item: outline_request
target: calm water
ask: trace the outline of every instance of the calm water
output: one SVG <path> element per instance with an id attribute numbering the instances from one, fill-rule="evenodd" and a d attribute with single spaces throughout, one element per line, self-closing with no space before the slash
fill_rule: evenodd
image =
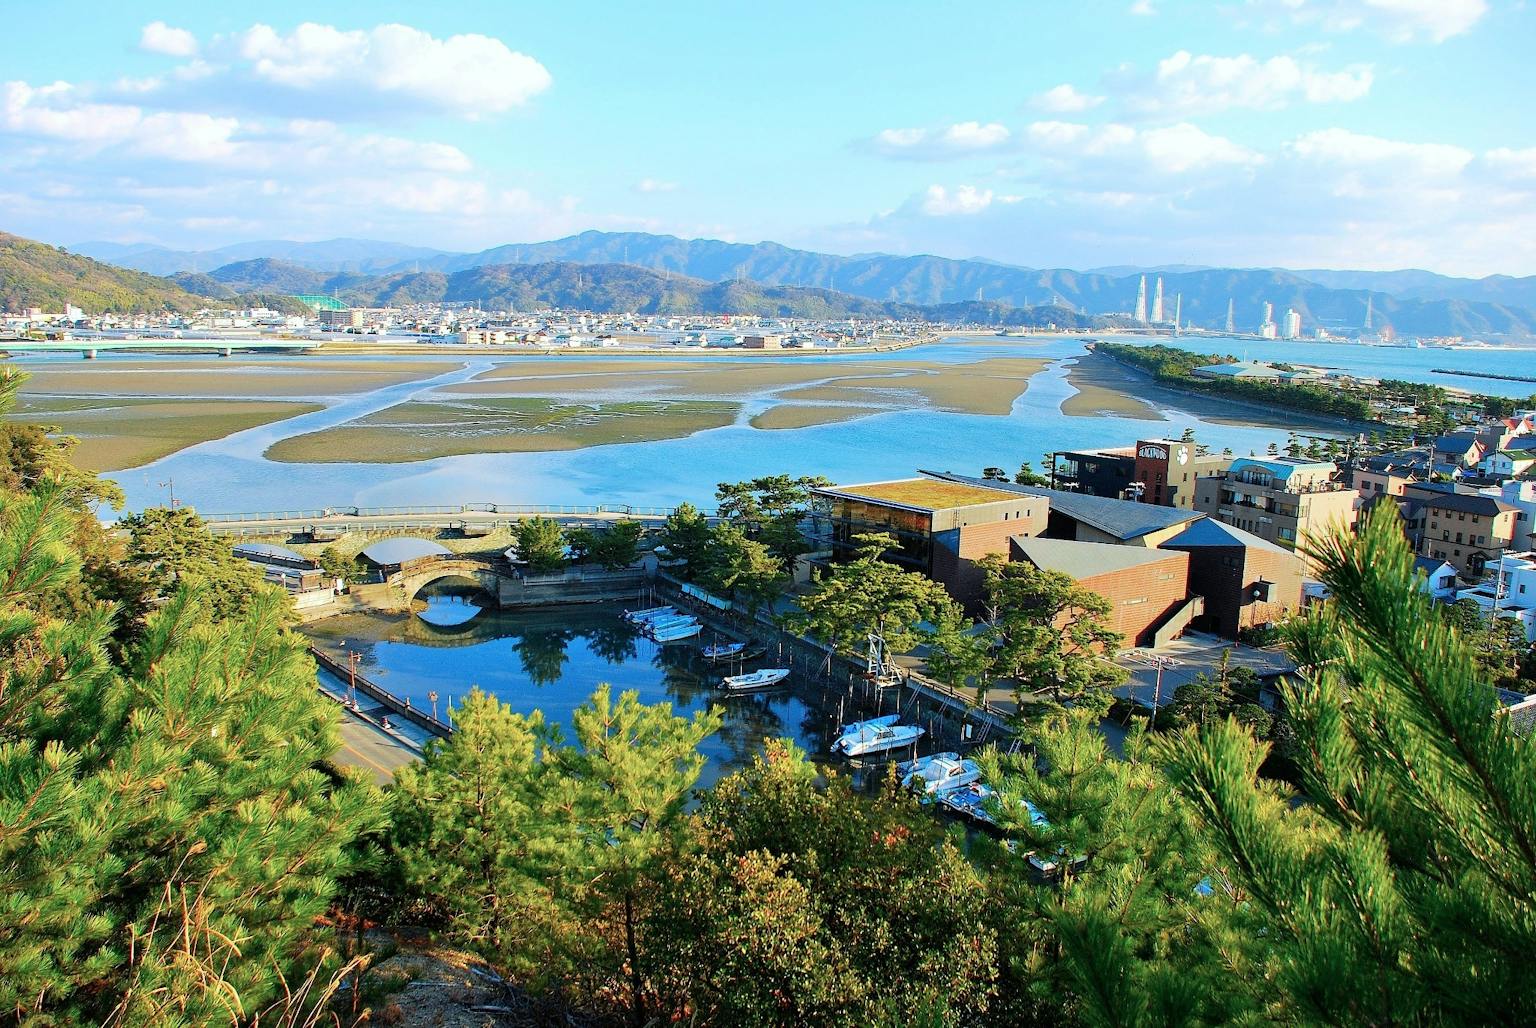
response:
<path id="1" fill-rule="evenodd" d="M 1014 466 L 1050 450 L 1127 444 L 1140 436 L 1178 434 L 1191 427 L 1205 444 L 1245 454 L 1284 440 L 1284 431 L 1211 423 L 1178 408 L 1163 409 L 1160 421 L 1062 415 L 1060 404 L 1076 392 L 1066 379 L 1071 360 L 1084 352 L 1081 337 L 948 341 L 905 351 L 904 358 L 962 364 L 1002 355 L 1053 359 L 1005 417 L 919 411 L 891 412 L 840 424 L 779 431 L 753 430 L 745 421 L 771 401 L 765 396 L 748 399 L 738 424 L 680 439 L 545 453 L 467 455 L 405 464 L 275 464 L 261 456 L 277 440 L 343 423 L 449 383 L 467 380 L 499 363 L 493 358 L 468 358 L 463 368 L 431 380 L 384 388 L 362 395 L 325 398 L 327 409 L 194 447 L 145 467 L 116 474 L 133 509 L 163 503 L 168 481 L 174 481 L 178 498 L 206 512 L 256 511 L 351 504 L 373 506 L 479 502 L 670 505 L 685 501 L 709 505 L 717 483 L 776 473 L 825 475 L 835 481 L 854 482 L 906 476 L 918 468 L 977 472 L 983 465 Z M 1519 397 L 1536 392 L 1536 384 L 1436 375 L 1434 367 L 1509 374 L 1536 374 L 1536 351 L 1408 350 L 1319 343 L 1185 338 L 1171 342 L 1192 350 L 1291 360 Z M 889 355 L 861 355 L 843 360 L 889 360 Z"/>
<path id="2" fill-rule="evenodd" d="M 750 696 L 726 697 L 718 687 L 721 676 L 736 669 L 708 666 L 699 657 L 700 640 L 660 647 L 622 620 L 619 605 L 557 607 L 535 612 L 478 611 L 466 597 L 445 589 L 421 596 L 428 604 L 422 616 L 348 615 L 327 619 L 304 630 L 318 646 L 336 654 L 347 648 L 362 653 L 361 673 L 423 709 L 431 710 L 430 692 L 439 693 L 439 713 L 446 715 L 450 699 L 456 706 L 472 685 L 494 695 L 522 714 L 541 709 L 549 720 L 569 728 L 571 716 L 601 682 L 613 686 L 614 693 L 634 689 L 644 703 L 670 702 L 680 716 L 718 704 L 725 717 L 723 728 L 700 748 L 709 759 L 702 785 L 749 763 L 769 738 L 787 737 L 814 754 L 824 753 L 837 708 L 818 685 L 792 679 L 786 686 Z M 769 665 L 747 662 L 746 670 Z"/>

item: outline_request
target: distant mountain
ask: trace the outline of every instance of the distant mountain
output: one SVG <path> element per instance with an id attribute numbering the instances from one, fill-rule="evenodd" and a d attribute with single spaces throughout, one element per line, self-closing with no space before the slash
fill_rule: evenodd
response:
<path id="1" fill-rule="evenodd" d="M 1332 288 L 1376 290 L 1409 299 L 1428 300 L 1461 300 L 1536 308 L 1536 276 L 1518 277 L 1495 275 L 1479 279 L 1454 278 L 1422 270 L 1409 270 L 1386 272 L 1369 272 L 1322 270 L 1302 270 L 1293 274 Z"/>
<path id="2" fill-rule="evenodd" d="M 187 311 L 221 304 L 211 303 L 209 295 L 196 293 L 179 282 L 112 265 L 28 239 L 0 232 L 0 310 L 18 311 L 31 306 L 57 312 L 70 303 L 88 313 L 153 311 L 164 310 Z M 303 307 L 286 295 L 240 295 L 260 291 L 230 290 L 228 295 L 215 298 L 224 301 L 237 300 L 241 306 L 266 306 L 291 312 Z"/>
<path id="3" fill-rule="evenodd" d="M 1131 312 L 1143 273 L 1148 276 L 1149 310 L 1157 277 L 1164 281 L 1165 317 L 1171 320 L 1181 297 L 1185 322 L 1207 329 L 1223 329 L 1230 300 L 1239 332 L 1257 331 L 1265 302 L 1273 304 L 1277 323 L 1289 307 L 1301 314 L 1303 330 L 1360 331 L 1369 301 L 1376 330 L 1389 325 L 1401 334 L 1521 338 L 1536 337 L 1536 278 L 1455 279 L 1426 272 L 1294 272 L 1277 269 L 1227 269 L 1177 265 L 1146 269 L 1123 265 L 1086 272 L 1063 269 L 1029 269 L 988 260 L 870 254 L 846 257 L 793 249 L 776 243 L 742 244 L 650 234 L 589 232 L 547 242 L 499 246 L 469 255 L 360 240 L 334 240 L 323 243 L 250 243 L 194 256 L 241 251 L 221 266 L 190 268 L 238 291 L 256 289 L 328 292 L 350 289 L 364 273 L 382 271 L 392 276 L 437 273 L 448 276 L 479 267 L 540 264 L 626 265 L 713 283 L 732 281 L 842 293 L 879 302 L 920 306 L 973 303 L 1070 308 L 1089 316 Z M 120 261 L 159 261 L 172 251 L 126 253 Z M 184 277 L 185 287 L 217 296 L 215 285 Z M 385 264 L 393 248 L 406 254 Z"/>
<path id="4" fill-rule="evenodd" d="M 831 319 L 850 317 L 972 321 L 1010 326 L 1054 324 L 1089 328 L 1095 321 L 1059 307 L 1016 308 L 1001 304 L 976 303 L 929 306 L 877 300 L 827 290 L 732 280 L 713 282 L 621 264 L 594 265 L 560 262 L 534 264 L 488 265 L 451 272 L 404 272 L 356 283 L 338 293 L 343 300 L 362 306 L 383 306 L 414 302 L 477 302 L 493 308 L 529 310 L 551 307 L 645 314 L 734 314 Z"/>
<path id="5" fill-rule="evenodd" d="M 359 239 L 339 238 L 316 242 L 303 242 L 276 240 L 241 243 L 207 251 L 184 251 L 149 245 L 88 242 L 75 245 L 74 250 L 101 260 L 159 275 L 206 272 L 234 263 L 263 258 L 274 258 L 318 270 L 334 272 L 375 273 L 390 269 L 404 262 L 443 256 L 445 251 L 396 243 Z"/>

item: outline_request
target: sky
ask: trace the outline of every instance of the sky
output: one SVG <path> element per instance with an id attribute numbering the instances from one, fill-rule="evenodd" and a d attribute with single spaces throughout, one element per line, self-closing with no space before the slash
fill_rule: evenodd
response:
<path id="1" fill-rule="evenodd" d="M 981 0 L 625 3 L 618 0 L 216 4 L 57 1 L 10 5 L 0 83 L 0 229 L 62 245 L 101 239 L 197 249 L 256 239 L 375 238 L 457 251 L 548 239 L 590 229 L 656 232 L 850 253 L 929 253 L 1042 267 L 1184 264 L 1381 270 L 1412 267 L 1459 275 L 1536 274 L 1536 10 L 1524 0 Z"/>

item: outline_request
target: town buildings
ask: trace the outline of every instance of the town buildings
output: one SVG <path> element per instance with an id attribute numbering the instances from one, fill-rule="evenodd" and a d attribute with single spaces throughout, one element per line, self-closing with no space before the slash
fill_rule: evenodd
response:
<path id="1" fill-rule="evenodd" d="M 918 478 L 815 489 L 812 510 L 813 535 L 838 560 L 856 548 L 858 534 L 887 531 L 900 541 L 890 558 L 945 585 L 949 593 L 974 608 L 983 597 L 983 579 L 975 563 L 986 555 L 1000 555 L 1064 573 L 1110 601 L 1112 623 L 1131 645 L 1156 647 L 1193 628 L 1235 636 L 1240 630 L 1276 621 L 1301 605 L 1302 567 L 1297 557 L 1286 549 L 1231 526 L 1219 525 L 1197 511 L 1124 499 L 1001 482 L 942 472 L 921 472 Z"/>
<path id="2" fill-rule="evenodd" d="M 1143 439 L 1131 447 L 1056 452 L 1051 472 L 1054 487 L 1099 496 L 1134 500 L 1184 509 L 1194 509 L 1194 484 L 1199 477 L 1223 472 L 1231 463 L 1232 457 L 1204 452 L 1193 440 Z"/>
<path id="3" fill-rule="evenodd" d="M 1197 479 L 1194 508 L 1213 518 L 1293 551 L 1334 524 L 1352 529 L 1356 522 L 1361 495 L 1345 483 L 1337 465 L 1331 462 L 1292 457 L 1238 457 L 1224 473 Z"/>

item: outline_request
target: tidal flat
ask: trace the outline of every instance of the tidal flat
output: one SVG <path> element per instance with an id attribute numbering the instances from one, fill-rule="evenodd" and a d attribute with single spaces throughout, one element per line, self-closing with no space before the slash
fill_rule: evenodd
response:
<path id="1" fill-rule="evenodd" d="M 42 424 L 78 440 L 69 458 L 79 468 L 96 473 L 125 470 L 147 464 L 193 445 L 322 409 L 319 404 L 290 401 L 259 401 L 70 397 L 23 395 L 10 419 Z"/>
<path id="2" fill-rule="evenodd" d="M 537 452 L 678 438 L 735 423 L 741 409 L 738 404 L 710 401 L 643 401 L 568 403 L 540 397 L 409 400 L 348 423 L 280 440 L 263 454 L 269 460 L 288 463 L 402 463 L 471 454 Z"/>
<path id="3" fill-rule="evenodd" d="M 192 360 L 106 360 L 33 364 L 23 367 L 29 376 L 23 394 L 74 396 L 155 397 L 301 397 L 356 394 L 430 378 L 463 367 L 463 361 L 331 360 L 302 357 L 284 357 L 256 360 L 212 357 Z"/>

